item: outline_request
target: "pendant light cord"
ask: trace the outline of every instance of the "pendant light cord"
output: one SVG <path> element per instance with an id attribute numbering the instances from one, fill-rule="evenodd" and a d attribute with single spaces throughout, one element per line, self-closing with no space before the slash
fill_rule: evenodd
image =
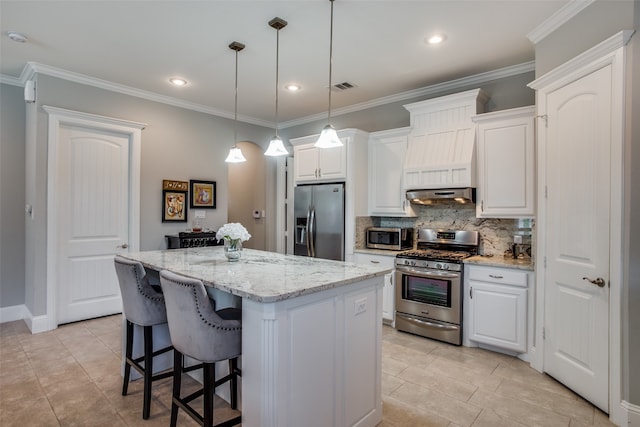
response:
<path id="1" fill-rule="evenodd" d="M 234 147 L 236 147 L 237 139 L 237 121 L 238 87 L 238 50 L 235 50 L 235 96 L 234 119 Z"/>
<path id="2" fill-rule="evenodd" d="M 275 136 L 278 137 L 278 115 L 279 93 L 278 87 L 279 83 L 279 28 L 276 32 L 277 34 L 276 60 L 276 74 L 275 97 Z"/>
<path id="3" fill-rule="evenodd" d="M 332 80 L 332 70 L 333 36 L 333 12 L 334 0 L 330 0 L 331 5 L 330 14 L 330 48 L 329 57 L 330 55 L 329 62 L 329 85 L 328 104 L 329 102 L 328 109 L 328 125 L 331 121 L 331 102 L 332 90 L 331 86 Z"/>

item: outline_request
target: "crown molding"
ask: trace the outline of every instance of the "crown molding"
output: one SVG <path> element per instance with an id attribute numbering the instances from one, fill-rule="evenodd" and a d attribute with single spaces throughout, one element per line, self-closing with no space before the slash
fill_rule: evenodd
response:
<path id="1" fill-rule="evenodd" d="M 234 120 L 234 114 L 230 112 L 170 97 L 124 85 L 50 66 L 34 62 L 28 62 L 23 70 L 20 78 L 23 83 L 31 78 L 36 74 L 42 74 L 98 88 L 148 100 L 208 114 Z M 266 121 L 246 116 L 238 115 L 238 120 L 244 122 L 266 127 L 273 127 L 273 123 Z"/>
<path id="2" fill-rule="evenodd" d="M 230 112 L 165 96 L 81 74 L 34 62 L 27 62 L 19 78 L 4 75 L 0 75 L 0 83 L 24 86 L 25 82 L 34 78 L 36 74 L 42 74 L 132 96 L 224 118 L 233 119 L 234 115 Z M 445 92 L 479 85 L 491 81 L 534 71 L 536 66 L 534 61 L 527 62 L 482 73 L 384 97 L 332 110 L 333 117 L 397 102 L 402 102 L 422 97 L 435 95 Z M 279 128 L 283 129 L 325 119 L 327 114 L 323 112 L 278 124 Z M 238 115 L 239 121 L 269 128 L 275 127 L 275 123 L 246 116 Z"/>
<path id="3" fill-rule="evenodd" d="M 434 95 L 449 91 L 480 85 L 487 82 L 499 79 L 534 71 L 535 69 L 535 61 L 528 62 L 470 76 L 433 85 L 365 102 L 356 104 L 342 108 L 332 109 L 332 117 L 380 106 L 396 102 L 402 102 L 416 98 Z M 280 128 L 287 128 L 324 119 L 327 117 L 326 112 L 281 123 Z"/>
<path id="4" fill-rule="evenodd" d="M 541 24 L 525 36 L 534 44 L 537 44 L 580 12 L 591 4 L 596 0 L 571 0 L 555 13 Z"/>

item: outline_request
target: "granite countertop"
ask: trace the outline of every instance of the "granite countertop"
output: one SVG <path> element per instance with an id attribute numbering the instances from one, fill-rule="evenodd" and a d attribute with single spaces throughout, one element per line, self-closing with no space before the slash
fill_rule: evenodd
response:
<path id="1" fill-rule="evenodd" d="M 534 271 L 534 265 L 531 258 L 520 259 L 506 258 L 502 256 L 489 256 L 477 255 L 472 257 L 466 258 L 463 262 L 467 264 L 490 266 Z"/>
<path id="2" fill-rule="evenodd" d="M 205 284 L 241 297 L 264 303 L 280 301 L 350 284 L 371 278 L 385 275 L 392 270 L 379 266 L 358 264 L 248 249 L 244 249 L 242 257 L 238 262 L 230 262 L 225 258 L 223 246 L 218 246 L 130 253 L 122 253 L 122 257 L 139 261 L 147 268 L 158 270 L 166 269 L 178 274 L 202 280 Z"/>
<path id="3" fill-rule="evenodd" d="M 382 255 L 387 256 L 394 257 L 398 254 L 406 251 L 411 249 L 397 250 L 372 249 L 366 248 L 356 248 L 355 250 L 354 248 L 354 253 L 359 253 L 375 255 Z"/>

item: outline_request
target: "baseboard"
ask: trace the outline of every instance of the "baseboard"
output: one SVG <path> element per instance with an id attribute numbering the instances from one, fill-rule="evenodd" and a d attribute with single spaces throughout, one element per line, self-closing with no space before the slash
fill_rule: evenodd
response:
<path id="1" fill-rule="evenodd" d="M 44 332 L 51 330 L 56 328 L 54 327 L 52 328 L 49 323 L 50 323 L 47 315 L 33 316 L 27 307 L 25 306 L 24 312 L 25 310 L 24 320 L 33 335 L 34 334 Z"/>
<path id="2" fill-rule="evenodd" d="M 632 404 L 626 401 L 621 402 L 623 420 L 622 418 L 620 425 L 622 427 L 640 427 L 640 406 Z"/>
<path id="3" fill-rule="evenodd" d="M 6 307 L 0 307 L 0 323 L 10 322 L 24 319 L 25 315 L 26 307 L 23 303 L 22 305 L 18 305 Z"/>

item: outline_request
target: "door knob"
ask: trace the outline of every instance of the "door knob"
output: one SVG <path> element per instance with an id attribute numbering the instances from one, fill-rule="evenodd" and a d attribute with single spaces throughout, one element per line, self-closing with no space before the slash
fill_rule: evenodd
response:
<path id="1" fill-rule="evenodd" d="M 128 248 L 128 244 L 125 243 L 119 246 L 119 247 L 124 249 Z"/>
<path id="2" fill-rule="evenodd" d="M 605 285 L 605 281 L 603 278 L 599 277 L 594 280 L 587 277 L 584 277 L 581 279 L 589 281 L 591 283 L 596 285 L 600 287 L 604 287 Z"/>

